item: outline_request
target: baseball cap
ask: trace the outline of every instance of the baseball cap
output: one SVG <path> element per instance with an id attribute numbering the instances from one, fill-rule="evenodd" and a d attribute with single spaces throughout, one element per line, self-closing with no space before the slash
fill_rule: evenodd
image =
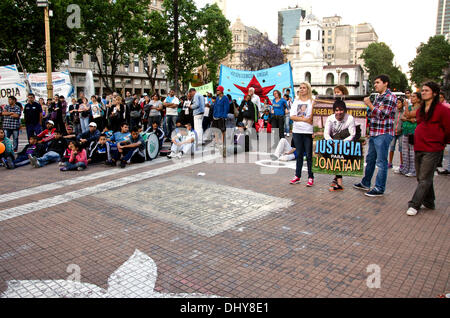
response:
<path id="1" fill-rule="evenodd" d="M 95 122 L 91 122 L 89 125 L 89 127 L 97 127 L 97 124 Z"/>
<path id="2" fill-rule="evenodd" d="M 217 91 L 225 92 L 224 91 L 224 87 L 222 86 L 218 86 L 216 90 Z"/>
<path id="3" fill-rule="evenodd" d="M 46 122 L 54 126 L 55 125 L 53 121 L 51 120 L 50 120 Z"/>

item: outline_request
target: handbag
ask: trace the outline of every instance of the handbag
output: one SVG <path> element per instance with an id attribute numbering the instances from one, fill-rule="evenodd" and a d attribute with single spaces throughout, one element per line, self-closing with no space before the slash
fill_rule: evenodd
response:
<path id="1" fill-rule="evenodd" d="M 133 118 L 140 118 L 141 114 L 141 112 L 139 111 L 131 111 L 130 115 L 132 119 Z"/>

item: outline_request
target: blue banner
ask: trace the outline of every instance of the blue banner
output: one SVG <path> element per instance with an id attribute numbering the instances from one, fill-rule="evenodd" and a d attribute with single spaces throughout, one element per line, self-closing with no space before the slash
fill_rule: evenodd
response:
<path id="1" fill-rule="evenodd" d="M 266 99 L 270 105 L 274 97 L 273 93 L 276 89 L 284 95 L 287 89 L 290 89 L 290 97 L 294 100 L 294 89 L 292 73 L 290 62 L 271 68 L 257 71 L 247 71 L 231 69 L 221 64 L 219 85 L 223 86 L 225 95 L 229 94 L 240 104 L 248 92 L 249 87 L 255 87 L 255 94 L 259 96 L 262 104 Z"/>

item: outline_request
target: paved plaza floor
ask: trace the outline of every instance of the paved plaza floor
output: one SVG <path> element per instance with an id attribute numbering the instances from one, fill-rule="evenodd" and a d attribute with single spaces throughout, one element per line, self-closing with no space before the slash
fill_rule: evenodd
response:
<path id="1" fill-rule="evenodd" d="M 407 204 L 416 186 L 417 180 L 389 172 L 386 196 L 371 199 L 352 187 L 358 178 L 344 177 L 345 192 L 329 193 L 330 176 L 316 174 L 315 187 L 307 188 L 304 171 L 301 185 L 288 184 L 294 174 L 293 165 L 272 168 L 269 155 L 255 153 L 228 158 L 225 163 L 219 155 L 205 153 L 203 156 L 170 161 L 164 158 L 123 169 L 93 166 L 82 172 L 60 172 L 56 163 L 37 170 L 28 166 L 11 171 L 1 168 L 0 176 L 0 297 L 249 297 L 253 298 L 368 297 L 422 297 L 433 298 L 450 291 L 450 215 L 449 176 L 436 176 L 434 182 L 437 199 L 435 211 L 424 210 L 414 217 L 406 216 Z"/>

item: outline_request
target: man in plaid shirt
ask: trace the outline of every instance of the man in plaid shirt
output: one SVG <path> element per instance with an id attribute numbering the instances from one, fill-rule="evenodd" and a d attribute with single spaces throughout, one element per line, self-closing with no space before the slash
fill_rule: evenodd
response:
<path id="1" fill-rule="evenodd" d="M 6 133 L 6 137 L 9 138 L 13 135 L 14 152 L 18 152 L 18 147 L 19 133 L 20 125 L 21 109 L 19 105 L 17 105 L 17 99 L 13 96 L 9 96 L 8 101 L 9 105 L 5 106 L 2 112 L 3 120 L 3 128 Z"/>
<path id="2" fill-rule="evenodd" d="M 379 94 L 373 105 L 369 97 L 364 98 L 365 104 L 369 107 L 368 118 L 369 116 L 370 128 L 369 149 L 366 158 L 367 165 L 365 171 L 365 175 L 361 182 L 354 185 L 354 188 L 366 191 L 366 195 L 372 197 L 382 196 L 385 191 L 388 169 L 388 161 L 389 147 L 394 136 L 394 128 L 395 110 L 397 102 L 397 97 L 389 90 L 390 78 L 386 75 L 377 76 L 374 83 L 375 91 Z M 372 178 L 377 165 L 378 173 L 376 177 L 375 187 L 370 190 Z"/>

